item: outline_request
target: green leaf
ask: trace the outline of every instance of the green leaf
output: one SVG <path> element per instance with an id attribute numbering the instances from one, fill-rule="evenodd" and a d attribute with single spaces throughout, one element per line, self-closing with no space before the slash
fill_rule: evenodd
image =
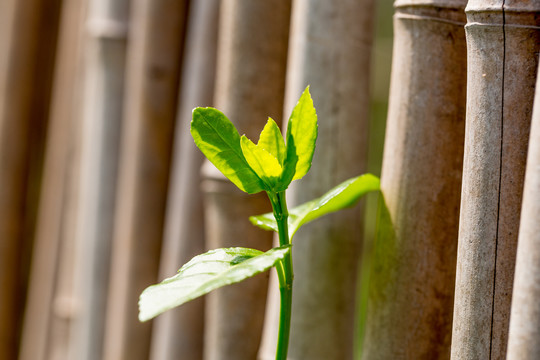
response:
<path id="1" fill-rule="evenodd" d="M 298 156 L 296 152 L 295 144 L 294 143 L 294 139 L 290 138 L 288 142 L 286 155 L 283 166 L 282 174 L 280 178 L 279 182 L 277 186 L 278 191 L 282 191 L 286 190 L 292 181 L 294 176 L 296 172 L 296 165 L 298 162 Z"/>
<path id="2" fill-rule="evenodd" d="M 293 110 L 288 122 L 286 139 L 287 143 L 287 156 L 292 164 L 296 160 L 296 166 L 294 175 L 292 180 L 296 180 L 302 178 L 310 169 L 318 133 L 317 116 L 309 90 L 309 85 L 301 96 L 298 102 Z M 290 171 L 284 171 L 289 173 Z"/>
<path id="3" fill-rule="evenodd" d="M 281 132 L 278 126 L 273 119 L 269 117 L 267 122 L 260 135 L 259 140 L 257 145 L 271 154 L 277 159 L 280 165 L 283 165 L 285 157 L 286 152 L 286 148 L 284 140 Z"/>
<path id="4" fill-rule="evenodd" d="M 243 191 L 252 194 L 264 190 L 263 183 L 252 168 L 248 164 L 243 154 L 240 143 L 240 137 L 235 127 L 225 115 L 218 110 L 213 108 L 196 108 L 193 112 L 193 119 L 191 123 L 191 133 L 196 144 L 206 157 L 232 182 Z"/>
<path id="5" fill-rule="evenodd" d="M 206 294 L 211 291 L 224 286 L 239 282 L 269 269 L 277 264 L 290 250 L 290 245 L 274 248 L 264 253 L 258 250 L 246 248 L 226 248 L 214 250 L 194 257 L 179 270 L 178 274 L 159 283 L 146 288 L 142 293 L 139 300 L 139 321 L 147 321 L 164 312 L 196 298 Z"/>
<path id="6" fill-rule="evenodd" d="M 274 188 L 282 172 L 282 167 L 276 158 L 266 150 L 255 144 L 244 135 L 241 138 L 241 148 L 244 156 L 247 162 L 257 175 L 265 184 L 265 190 L 270 191 L 275 191 Z"/>
<path id="7" fill-rule="evenodd" d="M 380 190 L 380 182 L 378 178 L 371 174 L 365 174 L 360 176 L 347 180 L 333 188 L 321 197 L 308 202 L 289 210 L 288 226 L 290 240 L 302 225 L 307 223 L 327 214 L 346 208 L 354 206 L 362 196 L 370 192 Z M 266 230 L 278 231 L 277 224 L 272 213 L 268 213 L 261 215 L 251 216 L 250 221 L 255 225 Z"/>

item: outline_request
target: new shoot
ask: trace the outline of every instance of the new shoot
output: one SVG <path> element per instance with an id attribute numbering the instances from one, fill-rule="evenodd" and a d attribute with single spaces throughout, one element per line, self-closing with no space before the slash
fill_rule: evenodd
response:
<path id="1" fill-rule="evenodd" d="M 212 108 L 194 108 L 191 132 L 195 143 L 207 158 L 233 183 L 241 190 L 250 194 L 266 191 L 274 212 L 250 217 L 250 222 L 261 228 L 279 233 L 279 246 L 265 252 L 254 249 L 240 247 L 217 249 L 197 256 L 181 267 L 176 275 L 144 290 L 139 298 L 139 321 L 146 321 L 166 311 L 223 286 L 239 282 L 275 267 L 278 273 L 280 296 L 280 317 L 276 360 L 286 360 L 287 356 L 290 328 L 293 282 L 292 254 L 293 248 L 291 240 L 301 226 L 326 214 L 355 205 L 364 194 L 379 190 L 379 179 L 370 173 L 350 179 L 338 185 L 320 197 L 289 210 L 286 203 L 285 192 L 292 181 L 301 179 L 310 169 L 314 153 L 318 131 L 317 116 L 308 87 L 302 94 L 289 119 L 285 139 L 274 120 L 269 118 L 256 144 L 245 136 L 240 136 L 232 122 L 219 110 Z"/>

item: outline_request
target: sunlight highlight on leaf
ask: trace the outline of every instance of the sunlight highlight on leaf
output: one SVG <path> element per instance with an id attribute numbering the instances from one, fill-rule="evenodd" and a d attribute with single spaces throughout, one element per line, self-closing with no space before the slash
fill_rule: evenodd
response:
<path id="1" fill-rule="evenodd" d="M 242 151 L 246 160 L 249 165 L 263 182 L 267 185 L 266 190 L 273 191 L 276 184 L 282 172 L 282 167 L 276 158 L 266 150 L 255 144 L 245 136 L 241 136 L 241 145 Z"/>
<path id="2" fill-rule="evenodd" d="M 293 110 L 288 123 L 286 140 L 287 142 L 287 156 L 293 157 L 293 151 L 297 157 L 296 168 L 293 180 L 301 179 L 310 169 L 315 149 L 315 145 L 318 134 L 317 116 L 309 90 L 309 85 L 303 93 Z"/>
<path id="3" fill-rule="evenodd" d="M 281 132 L 278 126 L 273 119 L 269 117 L 267 122 L 261 133 L 257 145 L 271 154 L 277 159 L 280 165 L 283 165 L 284 159 L 285 159 L 286 149 L 285 143 Z"/>
<path id="4" fill-rule="evenodd" d="M 290 252 L 290 246 L 283 247 L 274 248 L 264 253 L 258 250 L 246 248 L 226 248 L 213 250 L 195 257 L 183 266 L 175 276 L 164 280 L 160 283 L 146 288 L 139 297 L 139 321 L 147 321 L 166 311 L 221 287 L 242 281 L 269 269 L 274 266 Z"/>
<path id="5" fill-rule="evenodd" d="M 378 178 L 371 174 L 366 174 L 346 180 L 320 197 L 289 210 L 288 225 L 290 240 L 302 225 L 307 223 L 327 214 L 346 208 L 353 206 L 358 202 L 361 197 L 367 193 L 380 190 L 380 182 Z M 263 229 L 268 230 L 278 231 L 277 224 L 275 219 L 272 213 L 265 214 L 250 217 L 250 221 L 255 225 Z"/>

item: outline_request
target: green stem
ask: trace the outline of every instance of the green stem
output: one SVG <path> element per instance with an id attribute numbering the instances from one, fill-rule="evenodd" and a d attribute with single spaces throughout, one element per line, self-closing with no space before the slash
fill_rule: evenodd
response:
<path id="1" fill-rule="evenodd" d="M 276 360 L 286 360 L 287 358 L 290 330 L 292 302 L 293 269 L 292 267 L 292 249 L 276 267 L 278 274 L 280 290 L 280 317 L 278 335 L 278 340 L 276 352 Z M 288 212 L 285 197 L 285 191 L 277 193 L 268 193 L 273 209 L 274 216 L 276 220 L 278 227 L 279 240 L 280 246 L 287 245 L 290 243 L 288 231 Z"/>

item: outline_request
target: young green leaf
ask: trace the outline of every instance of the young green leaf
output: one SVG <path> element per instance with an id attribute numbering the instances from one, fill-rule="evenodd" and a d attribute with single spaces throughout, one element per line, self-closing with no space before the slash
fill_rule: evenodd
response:
<path id="1" fill-rule="evenodd" d="M 277 159 L 269 152 L 258 145 L 256 145 L 244 135 L 241 138 L 241 148 L 247 162 L 257 175 L 261 179 L 265 185 L 265 190 L 270 191 L 275 191 L 275 187 L 283 169 Z"/>
<path id="2" fill-rule="evenodd" d="M 287 147 L 287 156 L 292 162 L 296 158 L 295 172 L 292 180 L 296 180 L 302 178 L 310 169 L 318 133 L 317 116 L 309 90 L 309 85 L 303 93 L 293 110 L 288 122 L 286 139 Z"/>
<path id="3" fill-rule="evenodd" d="M 260 135 L 257 145 L 271 154 L 277 159 L 280 165 L 283 165 L 285 157 L 286 152 L 286 148 L 284 140 L 281 132 L 278 126 L 273 119 L 269 117 L 267 122 Z"/>
<path id="4" fill-rule="evenodd" d="M 302 225 L 314 220 L 324 215 L 355 205 L 363 195 L 369 192 L 380 190 L 380 182 L 378 178 L 371 174 L 365 174 L 360 176 L 347 180 L 333 188 L 321 197 L 308 202 L 289 210 L 288 226 L 290 240 Z M 251 216 L 250 221 L 255 225 L 266 230 L 278 231 L 277 224 L 272 212 L 261 215 Z"/>
<path id="5" fill-rule="evenodd" d="M 287 189 L 291 182 L 292 182 L 296 172 L 296 165 L 299 159 L 295 149 L 294 139 L 290 138 L 287 145 L 287 150 L 284 161 L 282 173 L 280 177 L 279 182 L 277 186 L 278 191 L 282 191 Z"/>
<path id="6" fill-rule="evenodd" d="M 196 108 L 193 112 L 193 119 L 191 123 L 191 133 L 196 144 L 206 157 L 232 182 L 243 191 L 252 194 L 264 190 L 264 185 L 262 181 L 252 168 L 248 164 L 243 154 L 240 143 L 240 136 L 234 126 L 226 116 L 218 110 L 213 108 Z"/>
<path id="7" fill-rule="evenodd" d="M 246 248 L 226 248 L 214 250 L 194 257 L 179 270 L 178 274 L 159 283 L 146 288 L 142 293 L 139 300 L 139 321 L 147 321 L 164 312 L 203 295 L 215 289 L 241 281 L 269 269 L 274 266 L 290 252 L 290 245 L 274 248 L 264 253 L 258 250 Z"/>

